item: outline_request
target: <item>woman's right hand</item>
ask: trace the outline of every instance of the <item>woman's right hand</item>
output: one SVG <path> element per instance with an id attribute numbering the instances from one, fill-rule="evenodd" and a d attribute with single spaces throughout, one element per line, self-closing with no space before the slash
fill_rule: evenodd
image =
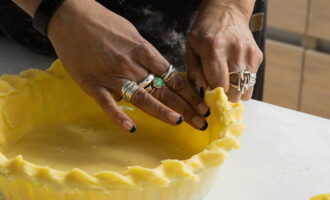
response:
<path id="1" fill-rule="evenodd" d="M 135 125 L 131 118 L 118 107 L 115 100 L 120 100 L 121 96 L 121 88 L 125 80 L 130 80 L 138 83 L 144 79 L 150 73 L 160 76 L 167 71 L 169 64 L 163 56 L 148 42 L 139 34 L 137 30 L 130 22 L 105 8 L 94 0 L 66 0 L 51 19 L 48 28 L 48 35 L 55 48 L 58 56 L 69 73 L 82 89 L 94 98 L 108 115 L 119 125 L 128 131 L 135 132 Z M 185 121 L 197 129 L 204 130 L 207 128 L 207 124 L 203 116 L 208 115 L 209 109 L 206 105 L 203 100 L 193 88 L 187 79 L 177 73 L 163 88 L 155 90 L 152 95 L 147 92 L 143 88 L 139 88 L 132 97 L 131 103 L 145 112 L 171 125 L 176 125 L 182 122 L 182 115 Z"/>

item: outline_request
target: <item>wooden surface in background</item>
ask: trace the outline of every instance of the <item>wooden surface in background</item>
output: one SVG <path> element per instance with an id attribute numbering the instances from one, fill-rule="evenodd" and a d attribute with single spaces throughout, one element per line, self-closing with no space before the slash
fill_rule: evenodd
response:
<path id="1" fill-rule="evenodd" d="M 330 55 L 310 50 L 309 49 L 306 53 L 305 69 L 303 86 L 301 107 L 301 111 L 312 114 L 328 118 L 330 118 Z"/>
<path id="2" fill-rule="evenodd" d="M 268 3 L 268 26 L 276 28 L 281 29 L 298 33 L 304 33 L 305 31 L 306 22 L 307 14 L 308 0 L 269 0 Z M 318 0 L 321 1 L 330 1 L 328 0 Z"/>
<path id="3" fill-rule="evenodd" d="M 302 48 L 287 44 L 270 40 L 267 40 L 266 47 L 267 64 L 266 69 L 265 79 L 264 100 L 266 102 L 274 104 L 293 109 L 298 109 L 299 93 L 299 87 L 301 79 L 301 71 L 303 52 Z"/>
<path id="4" fill-rule="evenodd" d="M 308 30 L 307 34 L 311 36 L 313 36 L 322 39 L 330 40 L 330 0 L 309 0 L 311 1 L 310 5 L 310 9 L 308 26 Z M 275 0 L 270 0 L 273 1 Z"/>

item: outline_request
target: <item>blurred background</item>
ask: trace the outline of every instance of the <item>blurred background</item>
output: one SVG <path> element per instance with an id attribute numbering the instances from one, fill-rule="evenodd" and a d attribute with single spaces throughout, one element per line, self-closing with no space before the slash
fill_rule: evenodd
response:
<path id="1" fill-rule="evenodd" d="M 264 101 L 269 103 L 323 117 L 330 118 L 330 0 L 268 0 L 268 9 L 266 49 L 266 69 L 264 89 Z M 7 73 L 18 73 L 27 68 L 37 68 L 46 69 L 56 57 L 48 57 L 35 53 L 0 34 L 0 74 Z M 5 15 L 4 11 L 0 11 L 0 14 Z"/>
<path id="2" fill-rule="evenodd" d="M 330 119 L 330 0 L 268 0 L 268 23 L 266 49 L 266 69 L 264 91 L 264 101 L 270 103 Z"/>

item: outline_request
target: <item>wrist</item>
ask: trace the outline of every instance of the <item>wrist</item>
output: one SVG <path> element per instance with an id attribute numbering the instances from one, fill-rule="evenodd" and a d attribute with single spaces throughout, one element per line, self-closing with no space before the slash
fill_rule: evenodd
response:
<path id="1" fill-rule="evenodd" d="M 237 17 L 241 17 L 248 25 L 249 22 L 254 8 L 255 0 L 203 0 L 202 9 L 204 8 L 212 10 L 212 11 L 220 14 L 227 13 L 232 13 L 236 15 Z"/>
<path id="2" fill-rule="evenodd" d="M 79 19 L 83 21 L 84 15 L 87 15 L 87 11 L 86 6 L 88 7 L 89 2 L 93 0 L 65 0 L 61 6 L 59 7 L 50 20 L 48 26 L 48 36 L 51 41 L 52 41 L 62 35 L 63 35 L 67 34 L 65 32 L 68 28 L 73 29 L 71 28 L 75 28 L 80 24 Z"/>

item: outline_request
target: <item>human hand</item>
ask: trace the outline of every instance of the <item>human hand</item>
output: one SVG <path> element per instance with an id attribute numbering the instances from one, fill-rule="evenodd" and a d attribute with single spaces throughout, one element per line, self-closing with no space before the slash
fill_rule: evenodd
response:
<path id="1" fill-rule="evenodd" d="M 223 87 L 230 101 L 235 102 L 241 100 L 247 100 L 251 98 L 253 91 L 253 87 L 249 88 L 242 96 L 240 91 L 230 85 L 230 83 L 238 82 L 237 77 L 229 76 L 229 72 L 238 72 L 245 68 L 252 73 L 256 73 L 263 59 L 263 55 L 257 45 L 249 28 L 249 20 L 253 9 L 254 1 L 210 0 L 204 0 L 199 13 L 190 33 L 187 35 L 186 50 L 186 59 L 188 67 L 188 76 L 198 92 L 203 93 L 207 87 L 214 88 L 219 87 Z"/>
<path id="2" fill-rule="evenodd" d="M 168 70 L 169 64 L 163 56 L 148 42 L 140 35 L 136 29 L 130 22 L 116 14 L 108 10 L 96 2 L 89 0 L 66 0 L 63 4 L 57 11 L 51 20 L 48 27 L 48 34 L 61 61 L 69 73 L 78 84 L 83 89 L 98 102 L 103 109 L 115 122 L 126 130 L 131 132 L 135 132 L 135 125 L 131 118 L 118 107 L 115 101 L 121 100 L 121 87 L 126 80 L 134 81 L 138 83 L 146 78 L 149 73 L 152 73 L 159 77 Z M 206 130 L 207 124 L 203 117 L 205 114 L 209 113 L 209 109 L 193 88 L 187 79 L 176 73 L 174 77 L 168 82 L 166 86 L 160 89 L 156 89 L 151 95 L 144 88 L 139 88 L 132 97 L 130 102 L 147 113 L 171 125 L 176 125 L 182 123 L 184 117 L 185 121 L 197 129 Z"/>

